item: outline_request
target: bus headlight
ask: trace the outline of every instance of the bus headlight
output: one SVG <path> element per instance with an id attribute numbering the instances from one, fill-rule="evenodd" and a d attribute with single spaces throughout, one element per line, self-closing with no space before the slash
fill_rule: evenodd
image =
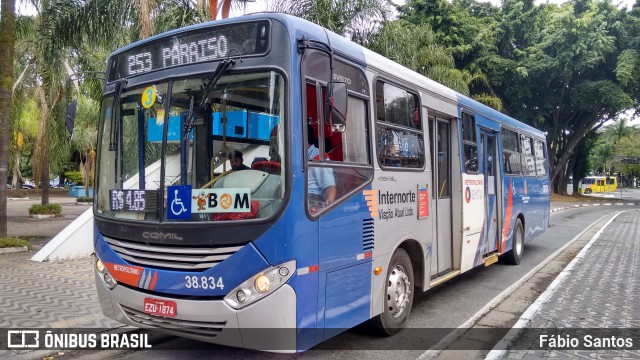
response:
<path id="1" fill-rule="evenodd" d="M 260 275 L 255 278 L 254 285 L 256 290 L 261 293 L 265 293 L 269 291 L 270 281 L 268 277 L 264 275 Z"/>
<path id="2" fill-rule="evenodd" d="M 96 265 L 96 270 L 101 273 L 104 273 L 105 271 L 105 267 L 103 263 L 102 263 L 100 259 L 97 259 L 96 262 L 95 267 Z"/>
<path id="3" fill-rule="evenodd" d="M 293 260 L 282 264 L 268 268 L 251 277 L 231 291 L 223 300 L 234 309 L 239 309 L 255 302 L 265 297 L 276 290 L 287 282 L 295 272 L 296 264 L 295 260 Z"/>
<path id="4" fill-rule="evenodd" d="M 109 289 L 113 289 L 117 283 L 113 277 L 107 272 L 106 271 L 103 278 L 105 283 Z"/>
<path id="5" fill-rule="evenodd" d="M 100 259 L 96 259 L 95 267 L 98 272 L 98 277 L 100 277 L 105 285 L 111 290 L 112 289 L 117 285 L 117 281 L 111 276 L 108 270 L 104 264 Z"/>

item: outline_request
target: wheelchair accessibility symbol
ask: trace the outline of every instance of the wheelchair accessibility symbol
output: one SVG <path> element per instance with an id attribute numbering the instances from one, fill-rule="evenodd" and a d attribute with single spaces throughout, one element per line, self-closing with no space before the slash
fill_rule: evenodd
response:
<path id="1" fill-rule="evenodd" d="M 191 219 L 191 203 L 190 199 L 191 193 L 191 186 L 169 186 L 167 190 L 167 219 Z"/>

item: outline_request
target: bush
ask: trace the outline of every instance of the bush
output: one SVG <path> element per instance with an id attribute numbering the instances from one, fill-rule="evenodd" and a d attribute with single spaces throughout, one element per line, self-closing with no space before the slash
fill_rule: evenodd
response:
<path id="1" fill-rule="evenodd" d="M 61 208 L 59 204 L 51 204 L 45 205 L 35 204 L 31 206 L 29 210 L 29 214 L 48 215 L 57 215 L 61 214 Z"/>
<path id="2" fill-rule="evenodd" d="M 82 175 L 80 171 L 67 171 L 69 172 L 65 172 L 65 175 L 66 181 L 74 183 L 76 185 L 81 185 L 83 184 Z"/>
<path id="3" fill-rule="evenodd" d="M 32 248 L 32 246 L 30 242 L 24 238 L 20 237 L 0 237 L 0 248 L 17 247 L 21 247 L 26 246 L 30 251 Z"/>
<path id="4" fill-rule="evenodd" d="M 81 202 L 93 202 L 93 197 L 84 196 L 80 196 L 76 198 L 76 202 L 80 203 Z"/>

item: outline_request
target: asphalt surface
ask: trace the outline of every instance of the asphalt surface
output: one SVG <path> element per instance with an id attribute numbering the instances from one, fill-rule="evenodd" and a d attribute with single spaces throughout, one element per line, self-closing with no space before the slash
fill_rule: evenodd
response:
<path id="1" fill-rule="evenodd" d="M 76 198 L 67 196 L 55 197 L 50 197 L 50 204 L 60 204 L 62 212 L 61 216 L 57 218 L 41 219 L 30 218 L 28 211 L 32 205 L 41 203 L 41 197 L 38 195 L 25 198 L 9 198 L 7 202 L 8 224 L 8 236 L 28 236 L 48 240 L 52 238 L 86 210 L 92 206 L 88 205 L 76 205 Z"/>
<path id="2" fill-rule="evenodd" d="M 496 264 L 486 268 L 478 268 L 461 275 L 448 282 L 415 297 L 411 316 L 407 328 L 456 328 L 462 325 L 494 298 L 590 225 L 602 217 L 618 210 L 636 209 L 638 206 L 615 206 L 582 207 L 551 213 L 551 226 L 545 233 L 526 245 L 523 261 L 519 266 L 512 266 Z M 405 329 L 394 337 L 382 338 L 374 336 L 360 328 L 356 328 L 341 334 L 304 353 L 287 355 L 275 354 L 229 348 L 176 337 L 168 337 L 167 341 L 154 347 L 154 350 L 144 350 L 126 353 L 111 351 L 87 354 L 87 358 L 96 359 L 125 357 L 129 359 L 207 359 L 212 357 L 240 359 L 245 358 L 307 358 L 360 359 L 364 358 L 385 359 L 391 356 L 395 359 L 417 359 L 423 354 L 425 350 L 396 350 L 411 337 L 411 329 Z M 531 294 L 535 299 L 544 289 L 538 289 Z M 194 349 L 192 350 L 172 350 L 174 349 Z"/>

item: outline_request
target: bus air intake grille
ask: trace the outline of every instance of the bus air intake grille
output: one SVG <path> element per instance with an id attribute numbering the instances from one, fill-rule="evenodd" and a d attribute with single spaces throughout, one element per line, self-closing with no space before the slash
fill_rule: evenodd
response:
<path id="1" fill-rule="evenodd" d="M 192 271 L 205 270 L 215 266 L 229 257 L 242 248 L 241 246 L 210 248 L 180 247 L 171 247 L 152 245 L 142 243 L 117 240 L 105 237 L 106 241 L 115 252 L 123 259 L 132 264 L 137 265 L 183 271 Z"/>
<path id="2" fill-rule="evenodd" d="M 374 219 L 364 219 L 363 222 L 363 251 L 365 252 L 370 251 L 374 249 Z"/>
<path id="3" fill-rule="evenodd" d="M 126 315 L 132 322 L 141 327 L 147 327 L 158 328 L 175 334 L 181 336 L 192 336 L 209 337 L 216 336 L 221 333 L 227 322 L 207 322 L 182 320 L 171 318 L 166 318 L 147 314 L 131 308 L 120 305 Z"/>

